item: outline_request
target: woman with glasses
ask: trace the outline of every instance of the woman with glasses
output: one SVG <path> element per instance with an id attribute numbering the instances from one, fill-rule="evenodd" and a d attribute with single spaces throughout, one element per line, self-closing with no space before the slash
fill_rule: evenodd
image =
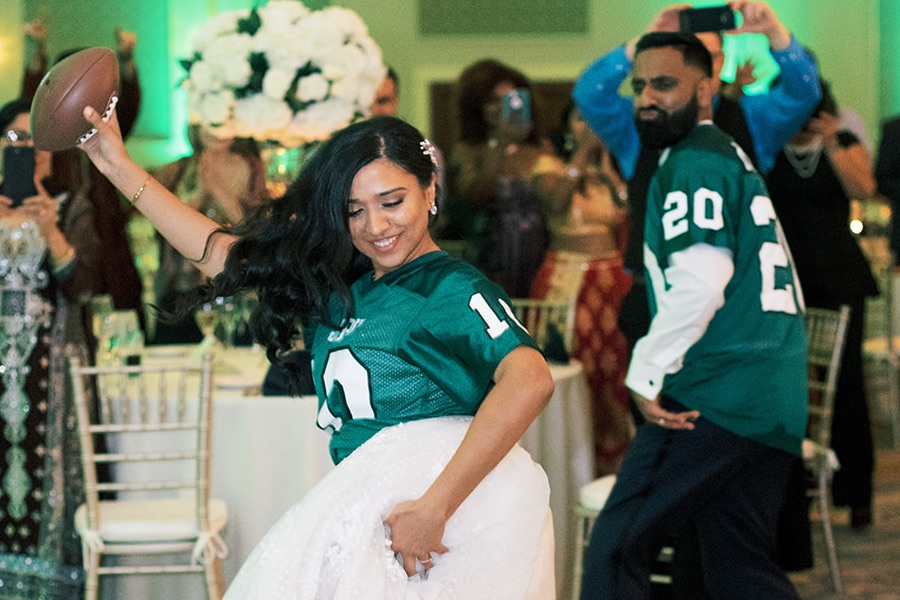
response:
<path id="1" fill-rule="evenodd" d="M 95 287 L 101 250 L 94 224 L 92 203 L 82 191 L 62 188 L 65 173 L 56 172 L 50 152 L 35 150 L 30 137 L 29 102 L 16 100 L 0 108 L 0 148 L 3 159 L 3 180 L 0 186 L 0 235 L 7 236 L 28 221 L 38 228 L 48 248 L 41 267 L 48 284 L 39 292 L 52 308 L 50 325 L 40 330 L 28 362 L 30 370 L 24 382 L 28 411 L 24 419 L 25 437 L 20 442 L 8 427 L 7 414 L 0 410 L 0 532 L 0 580 L 4 590 L 15 590 L 16 597 L 58 599 L 80 598 L 83 579 L 80 542 L 74 530 L 73 514 L 83 499 L 79 446 L 65 370 L 67 354 L 88 361 L 88 346 L 83 307 Z M 0 290 L 12 283 L 6 278 L 1 279 Z M 0 393 L 7 391 L 0 381 Z"/>

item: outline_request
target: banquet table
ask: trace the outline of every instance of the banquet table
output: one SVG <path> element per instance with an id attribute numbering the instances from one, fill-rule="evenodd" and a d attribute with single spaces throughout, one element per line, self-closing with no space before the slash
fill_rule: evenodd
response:
<path id="1" fill-rule="evenodd" d="M 258 395 L 267 364 L 263 352 L 245 348 L 226 350 L 214 364 L 211 488 L 212 496 L 225 500 L 230 516 L 223 537 L 230 550 L 223 562 L 224 583 L 229 584 L 260 539 L 279 518 L 333 468 L 328 453 L 327 435 L 315 426 L 317 404 L 315 396 L 288 397 Z M 572 363 L 565 365 L 550 365 L 556 388 L 550 404 L 523 436 L 521 443 L 544 468 L 549 478 L 556 544 L 557 588 L 561 598 L 570 584 L 570 556 L 575 524 L 571 515 L 578 488 L 593 477 L 593 441 L 586 385 L 580 364 Z M 176 576 L 136 576 L 104 578 L 101 587 L 103 600 L 142 598 L 204 598 L 203 585 L 200 576 L 180 575 Z M 190 347 L 149 347 L 143 361 L 159 363 L 190 358 Z"/>

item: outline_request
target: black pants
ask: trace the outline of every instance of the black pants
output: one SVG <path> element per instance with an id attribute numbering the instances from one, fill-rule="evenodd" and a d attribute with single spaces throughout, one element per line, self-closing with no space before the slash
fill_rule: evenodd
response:
<path id="1" fill-rule="evenodd" d="M 626 455 L 611 494 L 594 527 L 586 556 L 581 600 L 602 599 L 633 600 L 650 597 L 650 571 L 653 560 L 660 547 L 669 540 L 675 523 L 696 522 L 705 584 L 712 598 L 766 600 L 799 598 L 789 579 L 773 560 L 776 525 L 793 456 L 726 431 L 701 417 L 691 431 L 670 431 L 649 423 L 641 425 Z M 669 410 L 685 410 L 677 403 L 662 399 Z"/>

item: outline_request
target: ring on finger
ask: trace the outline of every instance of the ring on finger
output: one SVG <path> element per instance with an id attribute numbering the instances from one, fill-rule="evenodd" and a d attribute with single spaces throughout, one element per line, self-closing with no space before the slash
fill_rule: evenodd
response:
<path id="1" fill-rule="evenodd" d="M 665 426 L 667 419 L 662 417 L 660 419 L 659 417 L 658 424 L 661 426 Z"/>
<path id="2" fill-rule="evenodd" d="M 431 558 L 429 557 L 430 558 L 419 559 L 419 562 L 423 564 L 430 564 L 433 562 Z"/>

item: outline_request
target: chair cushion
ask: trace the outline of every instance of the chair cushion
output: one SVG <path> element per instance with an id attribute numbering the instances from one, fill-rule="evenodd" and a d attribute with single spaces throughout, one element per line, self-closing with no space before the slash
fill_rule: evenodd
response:
<path id="1" fill-rule="evenodd" d="M 579 492 L 579 499 L 582 506 L 589 509 L 601 510 L 605 504 L 614 484 L 616 480 L 616 475 L 607 475 L 582 486 Z"/>
<path id="2" fill-rule="evenodd" d="M 195 516 L 195 501 L 191 498 L 166 498 L 168 499 L 104 501 L 99 504 L 100 520 L 99 534 L 102 540 L 109 543 L 142 542 L 153 542 L 196 539 L 198 535 Z M 208 506 L 208 520 L 211 533 L 217 533 L 226 525 L 228 516 L 226 503 L 219 499 L 210 499 Z M 87 506 L 83 504 L 76 510 L 75 521 L 76 529 L 80 535 L 88 529 Z"/>

